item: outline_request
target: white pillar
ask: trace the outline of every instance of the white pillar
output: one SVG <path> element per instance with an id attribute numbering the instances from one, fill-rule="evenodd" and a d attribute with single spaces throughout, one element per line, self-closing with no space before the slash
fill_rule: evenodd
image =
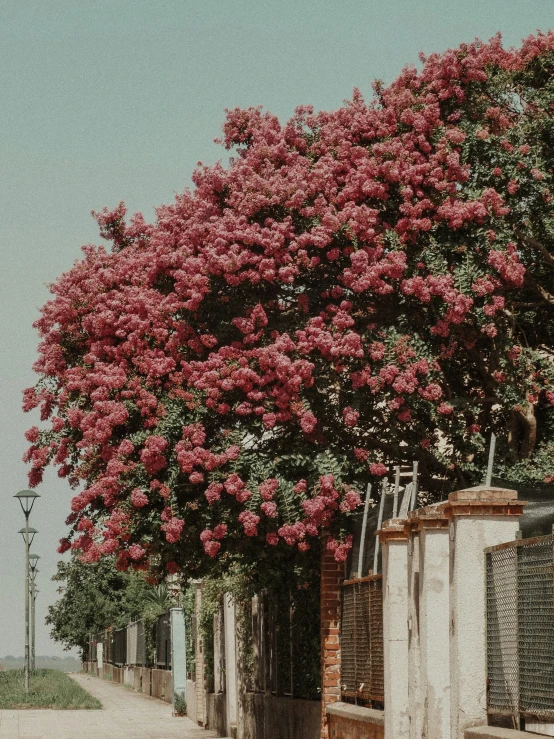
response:
<path id="1" fill-rule="evenodd" d="M 236 637 L 237 624 L 236 623 L 236 607 L 231 595 L 227 593 L 224 598 L 225 659 L 226 673 L 226 695 L 227 725 L 232 736 L 232 729 L 237 727 L 238 705 L 237 680 L 237 660 Z"/>
<path id="2" fill-rule="evenodd" d="M 379 533 L 380 541 L 383 548 L 383 623 L 384 647 L 385 739 L 409 739 L 408 646 L 408 565 L 406 520 L 392 520 L 384 523 Z"/>
<path id="3" fill-rule="evenodd" d="M 450 705 L 450 657 L 449 546 L 449 522 L 445 512 L 445 503 L 437 506 L 429 506 L 418 511 L 415 520 L 419 529 L 420 567 L 420 613 L 421 695 L 423 703 L 422 733 L 418 735 L 429 739 L 445 739 L 449 737 L 451 716 Z"/>
<path id="4" fill-rule="evenodd" d="M 410 739 L 421 739 L 422 734 L 423 706 L 421 679 L 420 626 L 420 556 L 419 535 L 415 534 L 408 545 L 408 626 L 409 640 L 408 644 L 409 678 L 409 693 Z"/>
<path id="5" fill-rule="evenodd" d="M 517 501 L 517 491 L 490 487 L 477 487 L 452 493 L 449 497 L 451 564 L 450 608 L 451 630 L 451 739 L 463 739 L 465 729 L 487 723 L 486 688 L 486 615 L 485 548 L 515 539 L 524 503 Z"/>
<path id="6" fill-rule="evenodd" d="M 183 608 L 170 608 L 171 637 L 172 681 L 173 687 L 173 711 L 179 713 L 185 710 L 187 694 L 186 692 L 187 684 L 186 639 L 184 612 Z"/>

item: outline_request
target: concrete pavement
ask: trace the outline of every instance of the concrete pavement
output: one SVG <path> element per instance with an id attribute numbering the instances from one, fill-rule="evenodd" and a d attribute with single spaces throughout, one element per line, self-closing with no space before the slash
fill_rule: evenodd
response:
<path id="1" fill-rule="evenodd" d="M 0 739 L 174 739 L 209 739 L 216 737 L 215 733 L 202 729 L 188 718 L 173 717 L 170 705 L 122 686 L 85 674 L 71 674 L 73 678 L 89 693 L 99 699 L 103 706 L 102 710 L 0 710 Z"/>

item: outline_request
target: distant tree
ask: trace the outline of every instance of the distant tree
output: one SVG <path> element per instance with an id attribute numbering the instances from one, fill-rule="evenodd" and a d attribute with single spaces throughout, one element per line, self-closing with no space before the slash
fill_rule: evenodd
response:
<path id="1" fill-rule="evenodd" d="M 359 93 L 336 112 L 316 114 L 302 107 L 286 125 L 257 109 L 230 111 L 224 129 L 224 145 L 236 153 L 227 169 L 218 164 L 195 172 L 195 190 L 158 209 L 156 222 L 148 225 L 139 214 L 126 223 L 124 206 L 97 214 L 102 235 L 113 242 L 112 252 L 88 246 L 83 260 L 57 281 L 37 324 L 42 340 L 36 369 L 42 379 L 25 394 L 25 410 L 39 406 L 52 429 L 28 431 L 31 486 L 39 483 L 47 463 L 59 465 L 59 475 L 85 488 L 72 499 L 71 533 L 61 548 L 74 547 L 88 563 L 115 553 L 118 568 L 145 568 L 155 554 L 162 570 L 198 576 L 215 556 L 224 564 L 241 555 L 254 562 L 294 548 L 304 553 L 329 526 L 336 558 L 344 561 L 349 547 L 348 520 L 368 480 L 379 481 L 392 463 L 418 461 L 423 485 L 432 493 L 482 480 L 486 440 L 492 430 L 499 435 L 499 458 L 506 468 L 548 479 L 553 475 L 551 436 L 554 426 L 554 203 L 554 33 L 529 37 L 519 49 L 503 49 L 500 37 L 425 57 L 421 71 L 408 66 L 391 86 L 375 85 L 375 98 L 367 105 Z"/>
<path id="2" fill-rule="evenodd" d="M 97 563 L 87 565 L 74 556 L 68 562 L 60 561 L 56 573 L 52 579 L 60 584 L 58 590 L 60 597 L 55 604 L 49 607 L 46 623 L 52 626 L 51 637 L 64 645 L 64 649 L 79 648 L 83 654 L 91 635 L 111 626 L 122 626 L 133 620 L 140 618 L 146 606 L 151 589 L 141 574 L 118 571 L 115 567 L 113 558 L 104 558 Z"/>

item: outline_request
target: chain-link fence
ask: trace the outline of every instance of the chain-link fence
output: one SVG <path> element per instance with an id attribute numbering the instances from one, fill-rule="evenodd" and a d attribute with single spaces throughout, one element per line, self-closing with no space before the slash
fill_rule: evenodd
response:
<path id="1" fill-rule="evenodd" d="M 487 549 L 486 554 L 488 709 L 489 713 L 554 721 L 554 587 L 553 536 L 549 536 L 521 539 Z"/>
<path id="2" fill-rule="evenodd" d="M 341 658 L 342 692 L 343 697 L 360 699 L 370 703 L 382 703 L 384 699 L 383 613 L 382 608 L 382 575 L 371 575 L 364 578 L 346 581 L 343 586 L 342 616 L 341 623 Z"/>

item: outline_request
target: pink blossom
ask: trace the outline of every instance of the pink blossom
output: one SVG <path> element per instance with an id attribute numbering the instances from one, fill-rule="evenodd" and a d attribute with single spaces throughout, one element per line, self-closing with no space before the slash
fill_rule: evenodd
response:
<path id="1" fill-rule="evenodd" d="M 302 429 L 304 433 L 308 434 L 312 433 L 315 428 L 317 424 L 317 420 L 311 412 L 306 412 L 308 413 L 303 414 L 301 418 L 300 424 Z"/>
<path id="2" fill-rule="evenodd" d="M 170 543 L 176 543 L 180 539 L 181 535 L 184 525 L 184 520 L 180 519 L 176 517 L 172 517 L 165 523 L 161 526 L 161 530 L 165 533 L 166 540 Z"/>
<path id="3" fill-rule="evenodd" d="M 250 537 L 256 536 L 258 532 L 257 527 L 260 521 L 260 517 L 250 511 L 244 511 L 239 514 L 238 518 L 239 522 L 243 524 L 245 534 Z"/>
<path id="4" fill-rule="evenodd" d="M 305 493 L 307 489 L 307 484 L 306 480 L 302 479 L 295 484 L 295 485 L 293 489 L 296 494 L 299 495 Z"/>
<path id="5" fill-rule="evenodd" d="M 209 557 L 214 558 L 220 550 L 221 546 L 220 542 L 213 540 L 205 541 L 203 545 L 204 550 Z"/>
<path id="6" fill-rule="evenodd" d="M 228 528 L 226 524 L 217 524 L 214 528 L 213 533 L 213 537 L 218 540 L 223 538 L 226 536 Z"/>
<path id="7" fill-rule="evenodd" d="M 359 418 L 359 412 L 350 407 L 346 407 L 343 411 L 344 422 L 346 426 L 356 426 Z"/>
<path id="8" fill-rule="evenodd" d="M 57 552 L 61 554 L 69 550 L 71 546 L 71 541 L 67 538 L 62 538 L 59 543 L 59 547 L 57 548 Z"/>
<path id="9" fill-rule="evenodd" d="M 141 489 L 135 488 L 132 492 L 131 496 L 131 500 L 134 506 L 138 508 L 148 505 L 149 501 L 147 495 Z"/>
<path id="10" fill-rule="evenodd" d="M 279 481 L 275 478 L 269 478 L 260 484 L 259 491 L 261 496 L 264 501 L 269 501 L 273 499 L 276 491 L 279 485 Z"/>
<path id="11" fill-rule="evenodd" d="M 134 544 L 129 547 L 129 556 L 135 561 L 139 560 L 144 557 L 145 552 L 144 548 L 137 544 Z"/>
<path id="12" fill-rule="evenodd" d="M 270 518 L 275 518 L 277 515 L 277 504 L 274 502 L 265 502 L 261 504 L 261 509 L 264 514 Z"/>

